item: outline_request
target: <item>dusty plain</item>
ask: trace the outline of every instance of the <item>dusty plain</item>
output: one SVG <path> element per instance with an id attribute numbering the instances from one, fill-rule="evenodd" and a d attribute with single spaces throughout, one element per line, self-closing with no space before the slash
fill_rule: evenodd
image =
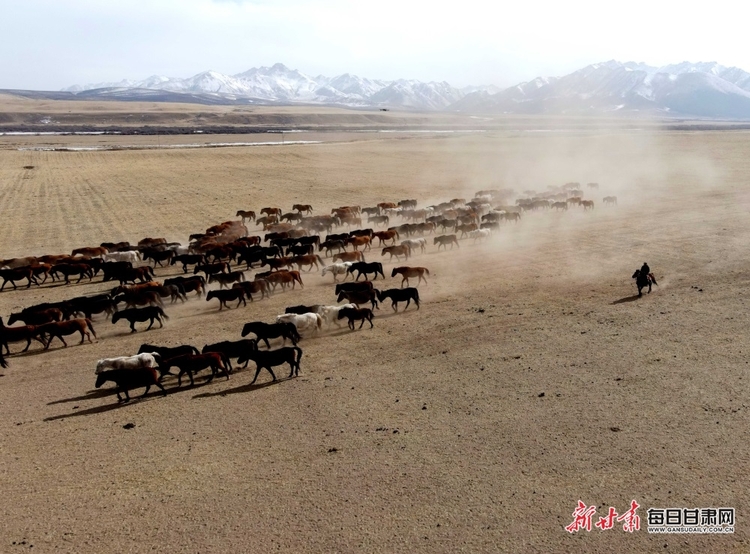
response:
<path id="1" fill-rule="evenodd" d="M 463 239 L 459 250 L 437 252 L 433 245 L 409 263 L 430 268 L 429 284 L 420 285 L 421 309 L 394 314 L 387 304 L 376 312 L 374 330 L 330 330 L 302 341 L 301 376 L 272 383 L 267 372 L 251 387 L 251 369 L 192 388 L 165 381 L 169 394 L 118 404 L 111 388 L 95 390 L 94 366 L 98 358 L 135 353 L 141 343 L 196 345 L 239 338 L 244 321 L 271 320 L 291 304 L 335 303 L 331 276 L 304 274 L 305 288 L 220 313 L 216 304 L 197 299 L 165 308 L 170 317 L 164 328 L 135 334 L 96 315 L 97 342 L 42 351 L 38 343 L 0 372 L 0 552 L 71 552 L 747 552 L 750 477 L 747 295 L 750 284 L 750 135 L 743 131 L 675 132 L 604 127 L 583 132 L 505 131 L 410 135 L 340 133 L 318 144 L 178 150 L 50 151 L 27 149 L 43 138 L 0 137 L 0 257 L 67 252 L 76 247 L 154 236 L 186 242 L 188 235 L 233 217 L 236 210 L 309 203 L 321 214 L 336 206 L 415 198 L 423 205 L 501 187 L 541 190 L 570 181 L 599 181 L 594 212 L 529 212 L 518 225 L 507 224 L 485 245 Z M 731 535 L 649 535 L 646 530 L 647 508 L 736 507 L 736 532 Z M 641 531 L 565 531 L 578 500 L 598 508 L 594 521 L 612 506 L 622 513 L 634 498 L 640 505 Z M 1 316 L 29 305 L 108 290 L 98 277 L 91 283 L 0 292 Z M 660 281 L 651 294 L 637 300 L 631 274 L 646 260 Z M 58 137 L 53 139 L 77 148 L 92 138 Z M 389 270 L 396 265 L 385 260 L 387 287 L 399 286 Z M 606 195 L 618 195 L 618 207 L 602 206 Z M 176 274 L 175 267 L 156 270 L 159 277 Z M 131 144 L 130 137 L 105 139 Z M 382 260 L 376 248 L 367 258 Z"/>

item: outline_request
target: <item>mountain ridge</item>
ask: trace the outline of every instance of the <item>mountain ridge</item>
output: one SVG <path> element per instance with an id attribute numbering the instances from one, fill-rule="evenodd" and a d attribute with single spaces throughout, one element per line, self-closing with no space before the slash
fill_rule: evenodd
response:
<path id="1" fill-rule="evenodd" d="M 132 80 L 69 87 L 62 90 L 83 97 L 134 99 L 183 96 L 207 103 L 293 104 L 297 103 L 336 105 L 350 107 L 509 114 L 553 114 L 560 115 L 635 114 L 750 119 L 750 73 L 736 67 L 726 67 L 714 62 L 683 62 L 657 67 L 638 62 L 622 62 L 611 60 L 588 65 L 564 76 L 540 77 L 503 89 L 492 85 L 457 88 L 444 81 L 423 82 L 410 79 L 384 80 L 370 79 L 347 73 L 332 77 L 320 75 L 313 77 L 279 63 L 266 67 L 258 67 L 233 75 L 207 70 L 187 78 L 172 78 L 156 74 L 139 81 Z"/>

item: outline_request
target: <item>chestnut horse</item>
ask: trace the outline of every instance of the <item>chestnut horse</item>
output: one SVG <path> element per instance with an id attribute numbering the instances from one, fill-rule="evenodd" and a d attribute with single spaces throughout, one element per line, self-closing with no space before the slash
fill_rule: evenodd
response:
<path id="1" fill-rule="evenodd" d="M 13 327 L 6 327 L 3 322 L 2 317 L 0 317 L 0 352 L 4 346 L 7 354 L 10 355 L 8 343 L 13 342 L 27 341 L 27 345 L 21 352 L 25 352 L 29 349 L 32 339 L 39 341 L 44 347 L 45 343 L 39 336 L 38 326 L 33 325 L 29 325 Z"/>
<path id="2" fill-rule="evenodd" d="M 402 266 L 400 267 L 393 268 L 392 273 L 392 277 L 394 277 L 398 274 L 402 275 L 401 287 L 403 288 L 404 282 L 409 286 L 409 278 L 418 277 L 418 285 L 424 280 L 425 284 L 427 281 L 424 275 L 429 275 L 430 274 L 428 269 L 423 267 L 414 267 Z"/>
<path id="3" fill-rule="evenodd" d="M 92 325 L 92 321 L 87 318 L 78 318 L 65 321 L 52 322 L 41 325 L 36 330 L 44 340 L 46 335 L 49 335 L 44 348 L 46 351 L 55 337 L 59 338 L 63 343 L 64 347 L 68 346 L 63 337 L 69 335 L 79 332 L 81 336 L 81 340 L 80 344 L 84 343 L 86 337 L 92 344 L 91 335 L 92 333 L 96 339 L 97 336 Z"/>
<path id="4" fill-rule="evenodd" d="M 396 239 L 400 239 L 398 231 L 394 229 L 394 230 L 381 231 L 373 233 L 373 237 L 376 237 L 380 240 L 379 245 L 382 245 L 384 242 L 391 241 L 394 246 L 396 242 Z"/>
<path id="5" fill-rule="evenodd" d="M 397 245 L 393 246 L 389 246 L 385 247 L 382 251 L 381 256 L 385 256 L 386 254 L 390 254 L 389 262 L 395 255 L 398 261 L 402 255 L 407 261 L 411 250 L 407 246 L 403 245 Z"/>

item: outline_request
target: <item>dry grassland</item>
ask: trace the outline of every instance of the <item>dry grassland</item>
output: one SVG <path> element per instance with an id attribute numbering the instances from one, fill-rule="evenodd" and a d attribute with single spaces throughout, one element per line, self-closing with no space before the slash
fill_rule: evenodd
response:
<path id="1" fill-rule="evenodd" d="M 748 552 L 748 502 L 748 328 L 750 140 L 745 132 L 625 133 L 603 131 L 589 134 L 527 133 L 370 139 L 311 145 L 178 151 L 44 152 L 0 149 L 0 257 L 65 252 L 75 247 L 152 236 L 187 242 L 187 235 L 232 217 L 237 210 L 310 202 L 319 214 L 335 206 L 417 197 L 422 205 L 497 186 L 540 190 L 569 181 L 599 181 L 594 212 L 528 213 L 518 225 L 506 224 L 489 244 L 462 241 L 460 251 L 437 252 L 433 246 L 412 261 L 431 270 L 430 283 L 420 286 L 423 308 L 394 315 L 387 305 L 376 313 L 374 330 L 334 330 L 304 340 L 300 377 L 271 383 L 267 373 L 252 387 L 250 369 L 192 388 L 167 385 L 170 394 L 118 405 L 112 389 L 94 390 L 95 360 L 135 352 L 141 343 L 197 345 L 237 338 L 244 321 L 271 320 L 289 304 L 335 303 L 330 276 L 304 275 L 305 288 L 227 312 L 198 299 L 166 309 L 171 318 L 164 328 L 130 335 L 126 325 L 94 318 L 99 342 L 15 354 L 0 380 L 0 552 L 113 552 Z M 728 506 L 737 508 L 736 533 L 730 536 L 650 535 L 645 531 L 647 508 Z M 643 529 L 632 534 L 617 529 L 569 534 L 564 529 L 579 498 L 605 514 L 610 505 L 622 512 L 636 498 Z M 94 283 L 2 292 L 0 315 L 34 303 L 105 290 L 97 278 Z M 631 274 L 646 259 L 661 283 L 650 296 L 634 301 Z M 601 197 L 618 195 L 619 207 L 603 207 Z M 395 263 L 386 263 L 387 286 L 399 286 L 389 273 Z"/>

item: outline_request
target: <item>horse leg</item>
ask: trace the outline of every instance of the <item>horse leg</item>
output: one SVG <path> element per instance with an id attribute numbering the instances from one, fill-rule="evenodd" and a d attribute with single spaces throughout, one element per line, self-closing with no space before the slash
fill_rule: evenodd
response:
<path id="1" fill-rule="evenodd" d="M 255 383 L 260 372 L 262 368 L 259 364 L 257 366 L 255 375 L 253 379 L 250 384 L 251 385 Z"/>
<path id="2" fill-rule="evenodd" d="M 81 338 L 81 340 L 79 344 L 84 344 L 85 340 L 85 337 L 88 337 L 90 343 L 92 342 L 91 339 L 90 335 L 87 331 L 83 330 L 80 330 Z"/>
<path id="3" fill-rule="evenodd" d="M 392 309 L 394 309 L 394 312 L 398 313 L 397 302 L 394 300 L 392 300 Z"/>
<path id="4" fill-rule="evenodd" d="M 410 302 L 411 298 L 407 298 L 407 303 L 405 308 L 405 312 L 406 310 L 410 304 Z"/>
<path id="5" fill-rule="evenodd" d="M 372 322 L 372 316 L 368 316 L 368 318 L 367 319 L 371 326 L 371 330 L 374 326 Z"/>
<path id="6" fill-rule="evenodd" d="M 210 365 L 211 373 L 204 384 L 209 384 L 213 379 L 216 376 L 217 370 L 215 365 Z"/>
<path id="7" fill-rule="evenodd" d="M 141 398 L 145 397 L 148 393 L 150 389 L 151 385 L 149 384 L 147 384 L 145 388 L 145 391 L 141 397 Z"/>
<path id="8" fill-rule="evenodd" d="M 135 320 L 131 320 L 130 324 L 131 332 L 131 333 L 135 333 L 136 332 L 135 325 Z"/>
<path id="9" fill-rule="evenodd" d="M 164 396 L 168 396 L 167 395 L 166 389 L 161 384 L 158 379 L 154 384 L 162 391 Z"/>
<path id="10" fill-rule="evenodd" d="M 64 348 L 67 348 L 67 343 L 64 339 L 62 335 L 62 334 L 58 335 L 54 335 L 56 336 L 63 342 Z M 50 338 L 47 344 L 47 348 L 49 348 L 50 345 L 53 338 L 54 338 L 51 334 L 50 337 Z"/>

